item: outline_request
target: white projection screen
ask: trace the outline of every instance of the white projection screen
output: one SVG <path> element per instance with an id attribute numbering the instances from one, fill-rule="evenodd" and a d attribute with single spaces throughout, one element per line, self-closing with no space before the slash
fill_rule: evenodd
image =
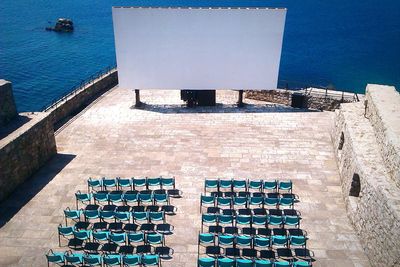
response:
<path id="1" fill-rule="evenodd" d="M 119 87 L 131 89 L 189 89 L 193 90 L 230 89 L 252 89 L 261 90 L 277 88 L 278 75 L 286 13 L 286 9 L 252 8 L 173 8 L 113 7 L 113 20 L 119 83 Z"/>

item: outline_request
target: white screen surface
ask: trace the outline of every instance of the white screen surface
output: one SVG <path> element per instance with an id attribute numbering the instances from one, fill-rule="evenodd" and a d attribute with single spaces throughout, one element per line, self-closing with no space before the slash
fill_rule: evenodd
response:
<path id="1" fill-rule="evenodd" d="M 113 19 L 119 82 L 119 87 L 134 89 L 275 89 L 277 85 L 286 11 L 285 9 L 217 9 L 161 8 L 113 7 Z"/>

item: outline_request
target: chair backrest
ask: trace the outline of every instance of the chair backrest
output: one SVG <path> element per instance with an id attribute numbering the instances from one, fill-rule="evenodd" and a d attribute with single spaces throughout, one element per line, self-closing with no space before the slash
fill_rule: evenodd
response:
<path id="1" fill-rule="evenodd" d="M 92 232 L 92 230 L 77 230 L 73 231 L 74 238 L 81 240 L 86 240 L 90 239 Z"/>
<path id="2" fill-rule="evenodd" d="M 95 219 L 99 218 L 100 214 L 99 210 L 84 210 L 83 212 L 86 219 Z"/>
<path id="3" fill-rule="evenodd" d="M 250 180 L 249 183 L 249 188 L 252 189 L 256 189 L 260 190 L 262 187 L 263 181 L 261 180 Z"/>
<path id="4" fill-rule="evenodd" d="M 107 229 L 106 231 L 93 231 L 92 234 L 94 239 L 98 241 L 107 241 L 110 233 Z"/>
<path id="5" fill-rule="evenodd" d="M 290 236 L 290 245 L 295 246 L 305 246 L 306 244 L 306 239 L 308 239 L 304 236 Z"/>
<path id="6" fill-rule="evenodd" d="M 68 252 L 65 254 L 65 258 L 66 262 L 76 265 L 78 264 L 82 264 L 83 262 L 83 254 L 81 253 L 76 253 Z"/>
<path id="7" fill-rule="evenodd" d="M 132 232 L 127 234 L 128 240 L 128 242 L 133 242 L 137 243 L 140 242 L 144 242 L 144 233 L 140 231 L 138 232 Z"/>
<path id="8" fill-rule="evenodd" d="M 158 212 L 149 212 L 149 217 L 151 221 L 163 221 L 165 217 L 164 214 L 164 212 L 160 211 L 156 211 Z"/>
<path id="9" fill-rule="evenodd" d="M 232 224 L 233 222 L 233 215 L 227 215 L 222 214 L 218 215 L 218 222 L 221 224 Z"/>
<path id="10" fill-rule="evenodd" d="M 161 186 L 161 179 L 158 177 L 154 178 L 147 178 L 147 186 L 150 187 L 157 186 Z"/>
<path id="11" fill-rule="evenodd" d="M 146 239 L 147 242 L 152 245 L 158 244 L 162 244 L 163 242 L 163 235 L 158 233 L 149 233 L 151 234 L 147 234 Z"/>
<path id="12" fill-rule="evenodd" d="M 236 261 L 236 267 L 253 267 L 254 263 L 253 260 L 249 259 L 241 258 L 237 258 Z"/>
<path id="13" fill-rule="evenodd" d="M 131 187 L 132 183 L 132 179 L 128 178 L 119 178 L 121 177 L 117 178 L 118 186 L 121 187 Z"/>
<path id="14" fill-rule="evenodd" d="M 235 260 L 234 260 L 230 258 L 225 257 L 221 258 L 218 258 L 218 267 L 234 267 L 235 265 Z"/>
<path id="15" fill-rule="evenodd" d="M 122 259 L 124 266 L 140 266 L 141 264 L 141 255 L 137 254 L 126 254 L 128 255 L 124 255 Z"/>
<path id="16" fill-rule="evenodd" d="M 247 189 L 247 180 L 243 180 L 235 179 L 233 181 L 233 188 L 236 189 Z"/>
<path id="17" fill-rule="evenodd" d="M 146 178 L 133 178 L 133 185 L 136 187 L 142 187 L 146 186 Z"/>
<path id="18" fill-rule="evenodd" d="M 253 267 L 273 267 L 273 265 L 272 261 L 268 260 L 256 259 L 255 262 L 255 266 Z"/>
<path id="19" fill-rule="evenodd" d="M 121 258 L 120 254 L 107 254 L 103 255 L 103 263 L 107 266 L 116 266 L 121 264 Z"/>
<path id="20" fill-rule="evenodd" d="M 206 179 L 205 182 L 205 188 L 216 189 L 218 188 L 218 179 Z"/>
<path id="21" fill-rule="evenodd" d="M 220 179 L 219 182 L 219 188 L 222 189 L 220 188 L 225 189 L 231 189 L 233 184 L 232 179 Z"/>
<path id="22" fill-rule="evenodd" d="M 202 215 L 202 222 L 207 223 L 216 223 L 217 219 L 217 218 L 216 214 L 211 214 L 205 213 L 203 214 Z"/>
<path id="23" fill-rule="evenodd" d="M 201 204 L 214 204 L 215 202 L 215 197 L 213 196 L 201 195 Z"/>
<path id="24" fill-rule="evenodd" d="M 103 186 L 106 187 L 116 187 L 116 179 L 114 178 L 105 178 L 104 176 L 103 181 Z"/>
<path id="25" fill-rule="evenodd" d="M 58 227 L 58 232 L 60 235 L 67 236 L 73 235 L 73 231 L 75 231 L 75 226 L 66 226 L 64 227 L 60 225 Z"/>
<path id="26" fill-rule="evenodd" d="M 102 188 L 102 179 L 94 179 L 90 177 L 87 181 L 89 189 L 90 188 Z"/>
<path id="27" fill-rule="evenodd" d="M 199 258 L 198 261 L 198 266 L 201 267 L 215 267 L 216 261 L 216 259 L 208 257 L 203 257 L 205 258 Z"/>
<path id="28" fill-rule="evenodd" d="M 257 247 L 262 248 L 266 248 L 270 247 L 271 243 L 271 239 L 268 237 L 254 237 L 254 246 Z"/>
<path id="29" fill-rule="evenodd" d="M 274 267 L 290 267 L 293 265 L 288 261 L 275 261 L 274 263 Z"/>
<path id="30" fill-rule="evenodd" d="M 287 245 L 287 241 L 288 241 L 287 237 L 282 235 L 273 235 L 271 240 L 272 240 L 271 244 L 277 246 L 285 246 Z"/>
<path id="31" fill-rule="evenodd" d="M 273 180 L 271 181 L 265 180 L 263 184 L 263 188 L 269 190 L 276 190 L 277 188 L 277 184 L 278 184 L 277 180 Z"/>
<path id="32" fill-rule="evenodd" d="M 149 217 L 148 214 L 148 212 L 143 212 L 137 211 L 139 212 L 134 212 L 132 213 L 133 215 L 134 220 L 139 221 L 145 221 L 145 220 L 147 221 Z"/>
<path id="33" fill-rule="evenodd" d="M 210 244 L 215 243 L 215 235 L 211 233 L 199 233 L 199 244 Z"/>
<path id="34" fill-rule="evenodd" d="M 247 204 L 247 199 L 248 201 L 247 197 L 234 197 L 233 202 L 234 205 L 237 206 L 246 206 Z"/>
<path id="35" fill-rule="evenodd" d="M 63 211 L 65 212 L 64 213 L 66 218 L 75 219 L 79 219 L 82 213 L 82 210 L 72 210 L 68 208 L 67 209 Z"/>
<path id="36" fill-rule="evenodd" d="M 110 233 L 109 237 L 110 241 L 118 244 L 125 243 L 126 239 L 126 233 L 124 232 L 122 233 Z"/>
<path id="37" fill-rule="evenodd" d="M 94 266 L 101 266 L 102 262 L 102 258 L 101 255 L 97 254 L 85 254 L 83 257 L 83 261 L 85 265 Z"/>
<path id="38" fill-rule="evenodd" d="M 243 235 L 237 235 L 236 238 L 236 244 L 243 247 L 244 246 L 251 247 L 252 243 L 252 238 L 251 236 Z"/>
<path id="39" fill-rule="evenodd" d="M 282 216 L 270 215 L 269 214 L 269 219 L 268 223 L 272 225 L 282 225 L 283 223 L 283 218 Z"/>
<path id="40" fill-rule="evenodd" d="M 246 225 L 251 223 L 251 216 L 249 215 L 237 215 L 236 218 L 236 224 L 242 225 Z"/>
<path id="41" fill-rule="evenodd" d="M 161 177 L 161 183 L 162 187 L 166 187 L 171 186 L 174 188 L 175 188 L 175 178 L 171 177 L 173 178 L 165 178 Z"/>
<path id="42" fill-rule="evenodd" d="M 153 254 L 143 254 L 142 257 L 141 262 L 146 266 L 154 266 L 158 265 L 160 260 L 159 255 Z"/>
<path id="43" fill-rule="evenodd" d="M 64 263 L 65 259 L 65 253 L 63 252 L 53 252 L 51 249 L 46 256 L 48 262 L 51 263 Z"/>
<path id="44" fill-rule="evenodd" d="M 115 219 L 116 219 L 120 221 L 129 221 L 131 217 L 131 213 L 129 212 L 114 212 L 114 215 Z"/>
<path id="45" fill-rule="evenodd" d="M 279 190 L 286 190 L 291 191 L 292 189 L 292 187 L 293 185 L 291 180 L 287 180 L 289 181 L 279 181 Z"/>
<path id="46" fill-rule="evenodd" d="M 220 206 L 230 206 L 232 201 L 232 198 L 230 197 L 217 197 L 217 205 Z"/>
<path id="47" fill-rule="evenodd" d="M 300 223 L 300 217 L 298 216 L 285 216 L 285 225 L 294 226 L 298 226 Z"/>
<path id="48" fill-rule="evenodd" d="M 233 246 L 235 238 L 235 236 L 230 234 L 222 234 L 218 235 L 218 245 L 221 246 Z"/>

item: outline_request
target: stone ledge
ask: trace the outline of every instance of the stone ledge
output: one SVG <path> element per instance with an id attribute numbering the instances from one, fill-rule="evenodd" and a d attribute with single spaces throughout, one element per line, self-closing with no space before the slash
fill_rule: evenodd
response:
<path id="1" fill-rule="evenodd" d="M 397 266 L 400 255 L 398 248 L 400 244 L 400 234 L 398 230 L 400 226 L 400 190 L 389 177 L 379 150 L 379 146 L 376 140 L 373 128 L 369 122 L 364 116 L 364 107 L 362 103 L 354 103 L 350 104 L 343 104 L 340 110 L 336 112 L 335 125 L 331 133 L 342 183 L 342 189 L 348 213 L 367 255 L 374 266 Z M 361 187 L 359 197 L 350 196 L 349 192 L 355 185 L 353 181 L 356 173 L 359 175 Z"/>
<path id="2" fill-rule="evenodd" d="M 400 95 L 393 86 L 388 86 L 369 84 L 366 90 L 366 95 L 367 105 L 366 114 L 373 127 L 378 144 L 386 168 L 392 180 L 400 187 L 400 106 Z"/>

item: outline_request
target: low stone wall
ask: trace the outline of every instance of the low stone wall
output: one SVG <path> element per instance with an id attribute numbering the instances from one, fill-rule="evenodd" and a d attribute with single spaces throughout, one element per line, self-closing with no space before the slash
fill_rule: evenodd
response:
<path id="1" fill-rule="evenodd" d="M 400 109 L 400 95 L 393 86 L 387 86 L 368 84 L 366 91 L 366 101 L 367 106 L 366 111 L 366 115 L 373 127 L 383 160 L 390 177 L 396 183 L 399 188 L 400 186 L 400 117 L 399 113 Z"/>
<path id="2" fill-rule="evenodd" d="M 4 199 L 16 188 L 33 174 L 49 160 L 52 156 L 56 154 L 56 146 L 53 128 L 53 123 L 50 117 L 44 113 L 36 113 L 28 122 L 16 130 L 0 141 L 0 201 Z"/>
<path id="3" fill-rule="evenodd" d="M 5 125 L 11 121 L 11 120 L 17 116 L 17 112 L 14 100 L 11 83 L 5 80 L 0 79 L 0 127 Z"/>
<path id="4" fill-rule="evenodd" d="M 389 178 L 380 154 L 373 129 L 369 121 L 364 116 L 364 105 L 360 103 L 343 104 L 336 114 L 332 134 L 332 138 L 341 180 L 343 194 L 349 217 L 360 239 L 362 245 L 373 266 L 391 267 L 400 266 L 400 191 Z"/>
<path id="5" fill-rule="evenodd" d="M 118 84 L 118 72 L 114 69 L 109 73 L 95 80 L 74 94 L 59 102 L 48 110 L 47 111 L 50 115 L 53 122 L 55 124 L 70 116 L 74 115 L 81 110 L 96 98 L 110 89 L 114 87 Z"/>
<path id="6" fill-rule="evenodd" d="M 252 91 L 246 91 L 245 97 L 251 99 L 281 104 L 291 106 L 293 94 L 298 93 L 304 94 L 306 97 L 306 102 L 304 108 L 314 109 L 319 110 L 325 110 L 332 111 L 340 107 L 340 104 L 344 102 L 353 102 L 348 100 L 348 98 L 344 99 L 340 99 L 340 92 L 335 91 L 331 91 L 330 94 L 334 93 L 336 97 L 335 98 L 329 95 L 325 96 L 322 94 L 316 94 L 314 95 L 304 90 L 298 91 L 279 89 L 274 90 Z"/>

